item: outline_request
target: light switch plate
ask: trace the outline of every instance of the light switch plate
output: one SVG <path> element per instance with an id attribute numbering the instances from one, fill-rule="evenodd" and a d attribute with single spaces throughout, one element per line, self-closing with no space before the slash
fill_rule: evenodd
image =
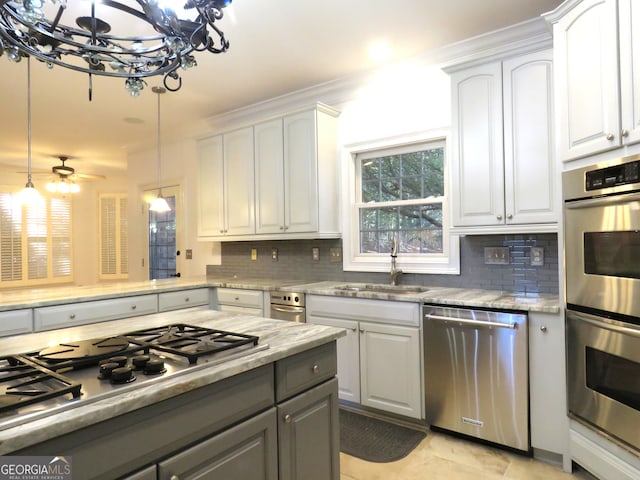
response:
<path id="1" fill-rule="evenodd" d="M 251 248 L 251 260 L 257 260 L 257 248 Z"/>
<path id="2" fill-rule="evenodd" d="M 341 248 L 339 247 L 333 247 L 335 248 L 330 248 L 330 261 L 333 262 L 340 262 L 342 261 Z"/>
<path id="3" fill-rule="evenodd" d="M 278 249 L 276 248 L 272 248 L 272 261 L 278 261 Z"/>
<path id="4" fill-rule="evenodd" d="M 543 266 L 544 264 L 544 248 L 542 247 L 531 247 L 530 252 L 530 261 L 532 266 Z"/>
<path id="5" fill-rule="evenodd" d="M 185 257 L 187 260 L 191 260 L 193 258 L 193 254 L 192 249 L 186 249 L 185 252 Z"/>
<path id="6" fill-rule="evenodd" d="M 510 256 L 509 247 L 484 247 L 484 264 L 510 264 Z"/>
<path id="7" fill-rule="evenodd" d="M 318 247 L 313 247 L 312 250 L 312 257 L 313 261 L 319 261 L 320 258 L 319 249 Z"/>

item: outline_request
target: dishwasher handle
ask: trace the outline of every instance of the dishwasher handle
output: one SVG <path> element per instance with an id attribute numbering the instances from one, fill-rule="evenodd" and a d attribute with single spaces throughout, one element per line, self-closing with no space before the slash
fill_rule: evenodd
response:
<path id="1" fill-rule="evenodd" d="M 459 318 L 440 316 L 439 315 L 425 314 L 425 319 L 427 318 L 432 319 L 437 321 L 448 322 L 453 322 L 464 325 L 482 327 L 490 327 L 511 329 L 514 330 L 518 328 L 518 323 L 515 322 L 511 323 L 491 322 L 491 321 L 478 320 Z"/>

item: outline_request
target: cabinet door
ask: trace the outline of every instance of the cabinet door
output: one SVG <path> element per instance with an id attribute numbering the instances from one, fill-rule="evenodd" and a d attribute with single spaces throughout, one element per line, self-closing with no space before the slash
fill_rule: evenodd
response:
<path id="1" fill-rule="evenodd" d="M 340 476 L 339 469 L 339 414 L 337 388 L 338 379 L 334 378 L 283 403 L 278 405 L 278 442 L 279 480 L 338 480 Z M 219 477 L 223 478 L 244 478 L 242 477 Z"/>
<path id="2" fill-rule="evenodd" d="M 255 181 L 256 209 L 256 234 L 277 233 L 283 233 L 285 228 L 284 211 L 284 176 L 283 127 L 282 119 L 278 118 L 274 120 L 255 125 L 254 129 L 255 151 L 255 171 L 256 177 Z"/>
<path id="3" fill-rule="evenodd" d="M 558 183 L 556 177 L 553 128 L 552 61 L 553 55 L 551 50 L 546 50 L 516 57 L 503 62 L 504 146 L 505 192 L 505 219 L 507 224 L 557 223 Z"/>
<path id="4" fill-rule="evenodd" d="M 452 92 L 453 166 L 453 190 L 455 197 L 453 201 L 453 226 L 500 225 L 504 223 L 504 203 L 502 85 L 501 62 L 494 62 L 451 74 Z"/>
<path id="5" fill-rule="evenodd" d="M 331 326 L 339 328 L 344 328 L 347 334 L 337 339 L 337 372 L 339 387 L 338 391 L 340 399 L 356 403 L 360 403 L 361 399 L 360 394 L 360 352 L 359 341 L 358 322 L 355 321 L 315 316 L 307 316 L 307 323 Z"/>
<path id="6" fill-rule="evenodd" d="M 556 79 L 556 96 L 558 100 L 558 140 L 560 156 L 565 161 L 589 155 L 617 147 L 621 145 L 619 111 L 617 5 L 617 0 L 584 0 L 554 25 L 554 44 Z"/>
<path id="7" fill-rule="evenodd" d="M 240 235 L 255 233 L 254 210 L 254 151 L 253 126 L 242 129 L 231 132 L 223 136 L 224 146 L 224 181 L 226 224 L 225 235 Z"/>
<path id="8" fill-rule="evenodd" d="M 287 233 L 302 232 L 312 232 L 318 230 L 318 202 L 316 110 L 309 111 L 284 117 L 284 149 L 285 209 L 285 228 Z"/>
<path id="9" fill-rule="evenodd" d="M 637 1 L 629 0 L 619 0 L 619 6 L 620 64 L 621 106 L 621 115 L 623 134 L 623 143 L 628 144 L 640 142 L 640 6 Z"/>
<path id="10" fill-rule="evenodd" d="M 363 405 L 415 418 L 422 418 L 423 404 L 421 391 L 420 330 L 415 328 L 360 322 L 361 401 Z"/>
<path id="11" fill-rule="evenodd" d="M 198 236 L 205 237 L 222 235 L 225 229 L 224 218 L 224 198 L 223 177 L 224 173 L 223 162 L 223 141 L 222 136 L 216 136 L 198 141 Z"/>
<path id="12" fill-rule="evenodd" d="M 192 447 L 158 464 L 158 480 L 168 480 L 178 478 L 182 480 L 228 479 L 259 480 L 278 480 L 277 453 L 277 429 L 275 407 L 264 413 Z"/>
<path id="13" fill-rule="evenodd" d="M 529 312 L 529 343 L 530 407 L 531 443 L 532 447 L 561 454 L 568 454 L 568 444 L 569 420 L 567 416 L 565 361 L 565 329 L 563 319 L 558 315 Z"/>

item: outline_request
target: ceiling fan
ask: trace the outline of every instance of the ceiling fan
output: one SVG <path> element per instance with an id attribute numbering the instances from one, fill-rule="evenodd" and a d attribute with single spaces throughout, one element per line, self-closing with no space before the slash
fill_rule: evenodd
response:
<path id="1" fill-rule="evenodd" d="M 63 155 L 56 156 L 62 164 L 53 166 L 50 171 L 44 170 L 37 170 L 32 173 L 35 175 L 48 175 L 51 177 L 45 188 L 50 192 L 67 193 L 77 193 L 80 189 L 77 183 L 87 180 L 97 180 L 106 178 L 104 175 L 80 173 L 76 173 L 75 169 L 65 164 L 71 157 Z"/>

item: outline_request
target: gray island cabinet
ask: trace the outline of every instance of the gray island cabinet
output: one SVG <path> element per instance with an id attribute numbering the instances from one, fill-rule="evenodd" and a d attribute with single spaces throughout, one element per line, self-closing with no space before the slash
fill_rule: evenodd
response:
<path id="1" fill-rule="evenodd" d="M 191 372 L 125 395 L 83 406 L 5 430 L 0 429 L 0 455 L 51 455 L 71 457 L 74 478 L 90 479 L 169 480 L 202 479 L 339 480 L 339 437 L 336 350 L 336 339 L 345 334 L 339 329 L 211 311 L 203 307 L 183 310 L 66 329 L 56 334 L 88 338 L 99 329 L 104 334 L 117 333 L 125 321 L 128 326 L 185 322 L 216 328 L 258 335 L 267 348 L 252 354 L 209 366 L 196 368 Z M 21 434 L 13 438 L 11 430 Z M 6 339 L 0 339 L 1 349 Z M 45 332 L 32 335 L 45 336 Z"/>

